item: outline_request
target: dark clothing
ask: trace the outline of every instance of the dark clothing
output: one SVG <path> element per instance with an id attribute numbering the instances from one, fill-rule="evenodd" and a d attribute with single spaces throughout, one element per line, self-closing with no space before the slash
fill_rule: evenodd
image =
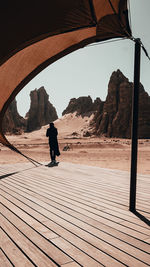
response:
<path id="1" fill-rule="evenodd" d="M 55 161 L 56 157 L 55 151 L 50 149 L 50 153 L 51 161 Z"/>
<path id="2" fill-rule="evenodd" d="M 60 155 L 58 143 L 57 137 L 58 133 L 56 128 L 54 126 L 49 128 L 48 127 L 46 134 L 47 137 L 49 137 L 50 154 L 52 160 L 55 160 L 55 157 Z"/>

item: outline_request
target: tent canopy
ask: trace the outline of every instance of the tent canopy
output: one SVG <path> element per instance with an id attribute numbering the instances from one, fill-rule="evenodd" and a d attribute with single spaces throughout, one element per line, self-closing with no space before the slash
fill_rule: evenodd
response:
<path id="1" fill-rule="evenodd" d="M 1 31 L 0 54 L 0 142 L 8 147 L 12 147 L 4 135 L 2 129 L 2 122 L 6 109 L 21 89 L 35 76 L 46 67 L 60 58 L 70 53 L 91 43 L 107 40 L 112 38 L 125 37 L 130 37 L 131 35 L 128 19 L 127 0 L 53 0 L 45 0 L 41 1 L 31 0 L 22 1 L 18 0 L 10 1 L 6 0 L 1 2 L 0 17 Z"/>

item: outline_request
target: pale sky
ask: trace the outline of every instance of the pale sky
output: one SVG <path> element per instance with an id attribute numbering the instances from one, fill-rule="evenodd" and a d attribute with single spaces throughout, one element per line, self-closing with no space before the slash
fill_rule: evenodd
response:
<path id="1" fill-rule="evenodd" d="M 105 43 L 84 48 L 70 54 L 59 60 L 48 67 L 38 75 L 29 83 L 28 83 L 16 97 L 18 110 L 23 117 L 29 109 L 30 103 L 30 99 L 29 95 L 31 90 L 38 89 L 42 86 L 44 86 L 49 96 L 50 101 L 55 107 L 59 117 L 68 104 L 70 99 L 74 97 L 78 98 L 80 96 L 91 96 L 93 100 L 97 97 L 101 97 L 101 100 L 105 100 L 107 93 L 109 79 L 113 71 L 120 69 L 127 78 L 131 81 L 133 81 L 134 66 L 134 43 L 130 40 L 118 40 L 115 42 Z M 135 38 L 140 38 L 144 45 L 150 57 L 150 29 L 149 31 L 150 23 L 150 0 L 130 0 L 131 22 L 132 33 Z M 150 62 L 142 50 L 141 57 L 141 82 L 150 96 Z"/>

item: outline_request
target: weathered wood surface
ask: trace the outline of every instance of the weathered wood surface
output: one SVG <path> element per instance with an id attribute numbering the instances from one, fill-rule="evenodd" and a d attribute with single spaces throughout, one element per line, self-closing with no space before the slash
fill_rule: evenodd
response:
<path id="1" fill-rule="evenodd" d="M 1 234 L 0 266 L 61 266 L 68 267 L 85 266 L 89 267 L 102 266 L 116 267 L 119 266 L 149 266 L 150 262 L 150 230 L 148 224 L 143 221 L 128 210 L 129 202 L 129 191 L 130 177 L 128 172 L 104 169 L 68 163 L 60 163 L 58 167 L 49 168 L 44 166 L 35 167 L 30 163 L 24 164 L 0 165 L 0 190 Z M 139 214 L 145 217 L 147 223 L 150 217 L 150 177 L 145 175 L 138 175 L 137 194 L 137 207 Z"/>

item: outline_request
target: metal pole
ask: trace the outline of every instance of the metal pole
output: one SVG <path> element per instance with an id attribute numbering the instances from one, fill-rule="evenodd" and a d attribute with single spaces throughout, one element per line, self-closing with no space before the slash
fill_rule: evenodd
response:
<path id="1" fill-rule="evenodd" d="M 131 163 L 130 182 L 130 201 L 129 210 L 133 212 L 136 210 L 136 189 L 137 171 L 137 161 L 138 141 L 138 112 L 139 106 L 138 108 L 139 102 L 139 95 L 140 75 L 140 62 L 141 48 L 141 44 L 140 39 L 136 39 L 135 42 L 135 49 L 134 68 L 134 84 L 132 101 L 132 138 L 131 157 Z"/>

